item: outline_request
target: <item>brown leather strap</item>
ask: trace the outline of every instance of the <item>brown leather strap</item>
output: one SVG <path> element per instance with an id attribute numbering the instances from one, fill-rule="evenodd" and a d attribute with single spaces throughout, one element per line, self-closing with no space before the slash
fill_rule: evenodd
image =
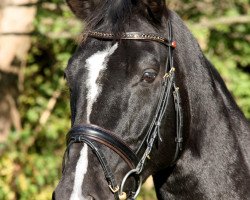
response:
<path id="1" fill-rule="evenodd" d="M 176 47 L 176 44 L 177 43 L 168 41 L 168 39 L 158 35 L 149 33 L 145 34 L 146 33 L 134 32 L 127 32 L 118 34 L 108 33 L 102 32 L 90 31 L 86 34 L 89 38 L 90 37 L 107 40 L 114 40 L 112 39 L 119 40 L 142 40 L 155 41 L 163 44 L 167 46 Z"/>
<path id="2" fill-rule="evenodd" d="M 138 163 L 138 159 L 135 153 L 121 140 L 110 131 L 104 129 L 98 126 L 90 124 L 86 125 L 80 125 L 72 128 L 69 132 L 67 136 L 67 141 L 68 145 L 71 140 L 76 140 L 80 141 L 85 139 L 95 141 L 104 145 L 108 147 L 114 151 L 120 156 L 124 159 L 124 160 L 129 166 L 129 167 L 133 169 L 137 164 Z"/>

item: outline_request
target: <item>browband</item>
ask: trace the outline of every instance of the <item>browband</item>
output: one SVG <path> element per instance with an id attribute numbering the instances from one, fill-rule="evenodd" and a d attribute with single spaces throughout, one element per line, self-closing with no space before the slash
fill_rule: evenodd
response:
<path id="1" fill-rule="evenodd" d="M 174 48 L 176 47 L 176 43 L 175 41 L 171 42 L 168 39 L 155 34 L 148 33 L 148 34 L 137 32 L 128 32 L 116 34 L 110 33 L 100 32 L 94 31 L 90 31 L 86 34 L 88 37 L 99 38 L 97 39 L 115 40 L 142 40 L 151 41 L 155 41 Z"/>

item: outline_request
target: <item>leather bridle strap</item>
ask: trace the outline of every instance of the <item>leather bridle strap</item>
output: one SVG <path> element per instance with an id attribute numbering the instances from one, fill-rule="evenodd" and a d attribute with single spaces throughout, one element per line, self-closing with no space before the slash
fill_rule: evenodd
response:
<path id="1" fill-rule="evenodd" d="M 116 199 L 118 200 L 119 184 L 118 186 L 113 173 L 105 157 L 97 144 L 97 143 L 102 144 L 113 150 L 115 152 L 126 162 L 131 169 L 134 169 L 138 162 L 138 158 L 130 148 L 122 141 L 118 138 L 111 132 L 92 124 L 90 125 L 84 125 L 72 127 L 72 128 L 67 135 L 67 149 L 66 151 L 67 153 L 70 147 L 73 143 L 84 143 L 88 145 L 97 157 L 101 165 L 104 172 L 105 177 L 108 183 L 110 189 L 114 194 Z"/>
<path id="2" fill-rule="evenodd" d="M 93 141 L 89 140 L 89 138 L 81 137 L 84 135 L 79 135 L 75 134 L 77 135 L 72 136 L 68 145 L 66 152 L 68 153 L 69 147 L 74 143 L 83 143 L 89 146 L 94 154 L 96 155 L 100 163 L 104 173 L 105 177 L 105 178 L 108 183 L 109 188 L 111 189 L 114 194 L 116 199 L 118 200 L 119 198 L 117 193 L 119 190 L 116 180 L 108 163 L 104 155 L 97 144 Z"/>
<path id="3" fill-rule="evenodd" d="M 86 36 L 94 38 L 96 38 L 104 40 L 136 40 L 149 41 L 153 41 L 158 42 L 170 47 L 176 47 L 176 43 L 175 41 L 171 42 L 167 39 L 158 35 L 149 33 L 147 34 L 142 33 L 138 32 L 129 32 L 117 34 L 101 32 L 89 31 L 87 34 L 86 32 Z"/>
<path id="4" fill-rule="evenodd" d="M 137 157 L 131 149 L 121 140 L 115 136 L 115 134 L 102 128 L 95 125 L 83 125 L 81 126 L 77 126 L 72 128 L 69 132 L 67 136 L 67 143 L 71 142 L 70 141 L 75 139 L 80 140 L 88 140 L 97 142 L 102 144 L 108 147 L 117 153 L 128 165 L 132 170 L 138 163 L 138 159 Z"/>

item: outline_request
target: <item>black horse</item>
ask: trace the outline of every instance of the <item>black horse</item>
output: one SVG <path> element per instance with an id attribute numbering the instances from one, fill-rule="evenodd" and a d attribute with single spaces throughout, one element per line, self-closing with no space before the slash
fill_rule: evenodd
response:
<path id="1" fill-rule="evenodd" d="M 72 128 L 68 134 L 67 141 L 68 146 L 63 164 L 63 175 L 53 194 L 53 199 L 62 200 L 105 199 L 135 199 L 140 190 L 141 181 L 152 175 L 154 180 L 156 192 L 158 199 L 182 199 L 189 200 L 204 199 L 223 200 L 250 199 L 250 157 L 249 138 L 250 128 L 249 123 L 236 104 L 217 71 L 204 56 L 197 42 L 177 14 L 167 9 L 164 0 L 67 0 L 68 4 L 77 17 L 86 22 L 85 30 L 82 41 L 75 53 L 70 60 L 66 69 L 65 74 L 71 93 Z"/>

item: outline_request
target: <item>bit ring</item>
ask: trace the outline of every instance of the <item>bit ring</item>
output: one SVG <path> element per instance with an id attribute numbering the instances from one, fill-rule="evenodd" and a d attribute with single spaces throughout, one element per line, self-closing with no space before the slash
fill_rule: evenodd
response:
<path id="1" fill-rule="evenodd" d="M 124 186 L 126 182 L 129 177 L 133 176 L 135 180 L 137 185 L 136 186 L 137 188 L 133 197 L 134 200 L 138 195 L 140 191 L 142 183 L 142 179 L 140 175 L 139 176 L 138 171 L 137 169 L 133 169 L 129 171 L 124 177 L 122 181 L 119 193 L 120 195 L 123 194 L 123 195 L 126 194 L 123 190 L 124 188 Z"/>

